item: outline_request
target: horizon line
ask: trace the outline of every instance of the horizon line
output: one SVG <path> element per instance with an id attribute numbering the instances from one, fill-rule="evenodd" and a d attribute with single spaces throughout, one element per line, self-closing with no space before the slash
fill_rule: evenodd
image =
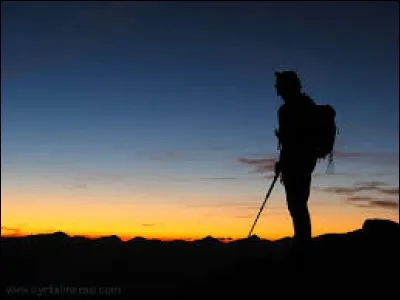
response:
<path id="1" fill-rule="evenodd" d="M 210 234 L 194 237 L 175 236 L 165 237 L 158 236 L 148 237 L 141 235 L 108 234 L 79 234 L 69 233 L 62 230 L 47 231 L 34 233 L 26 233 L 19 231 L 20 232 L 3 233 L 4 229 L 2 227 L 1 238 L 21 238 L 25 237 L 46 235 L 63 234 L 70 238 L 84 238 L 94 240 L 103 238 L 116 237 L 122 242 L 124 242 L 139 238 L 140 239 L 144 239 L 149 241 L 153 240 L 166 242 L 171 241 L 179 241 L 192 242 L 206 239 L 207 238 L 211 238 L 223 242 L 229 242 L 247 239 L 252 237 L 261 240 L 274 242 L 275 241 L 294 238 L 290 235 L 273 238 L 268 238 L 260 236 L 254 233 L 250 237 L 246 234 L 241 237 L 237 236 L 233 237 L 225 236 L 214 236 Z M 328 235 L 343 234 L 351 233 L 363 229 L 365 223 L 368 221 L 378 220 L 387 221 L 400 225 L 399 222 L 391 219 L 381 218 L 367 218 L 359 228 L 355 228 L 350 230 L 346 230 L 342 232 L 326 232 L 312 235 L 312 238 Z"/>

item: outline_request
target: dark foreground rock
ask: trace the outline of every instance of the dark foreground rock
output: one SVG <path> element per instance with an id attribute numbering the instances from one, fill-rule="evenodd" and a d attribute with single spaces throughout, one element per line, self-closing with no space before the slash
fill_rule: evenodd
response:
<path id="1" fill-rule="evenodd" d="M 243 299 L 263 298 L 308 297 L 370 297 L 375 294 L 382 299 L 397 291 L 397 269 L 399 261 L 399 224 L 388 220 L 367 220 L 361 229 L 344 234 L 328 234 L 315 237 L 305 252 L 293 247 L 292 240 L 288 238 L 273 242 L 255 237 L 223 243 L 211 237 L 191 242 L 178 241 L 166 242 L 137 238 L 124 242 L 114 236 L 94 240 L 68 236 L 60 232 L 48 235 L 41 235 L 18 238 L 2 238 L 2 247 L 3 299 L 49 299 L 87 299 L 206 299 L 239 297 Z"/>

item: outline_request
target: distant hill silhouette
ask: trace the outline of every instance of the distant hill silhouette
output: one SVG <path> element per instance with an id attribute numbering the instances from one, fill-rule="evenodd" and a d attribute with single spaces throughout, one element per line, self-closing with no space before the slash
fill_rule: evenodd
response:
<path id="1" fill-rule="evenodd" d="M 397 269 L 399 261 L 399 224 L 390 220 L 368 219 L 360 229 L 343 234 L 326 234 L 314 238 L 308 253 L 293 252 L 291 237 L 275 241 L 264 240 L 256 236 L 224 242 L 209 236 L 195 241 L 172 241 L 148 240 L 139 237 L 123 242 L 116 236 L 91 239 L 80 237 L 71 237 L 61 232 L 20 237 L 2 237 L 1 247 L 3 280 L 3 293 L 6 298 L 25 299 L 29 295 L 38 300 L 38 293 L 52 295 L 59 299 L 78 299 L 77 294 L 110 299 L 211 299 L 215 297 L 251 299 L 260 296 L 266 299 L 276 295 L 282 298 L 295 294 L 296 297 L 315 296 L 324 298 L 328 296 L 344 298 L 348 296 L 368 296 L 377 291 L 380 299 L 397 291 Z"/>

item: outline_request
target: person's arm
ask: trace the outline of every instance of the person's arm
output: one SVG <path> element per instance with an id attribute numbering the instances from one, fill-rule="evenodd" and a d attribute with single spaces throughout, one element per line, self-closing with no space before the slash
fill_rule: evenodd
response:
<path id="1" fill-rule="evenodd" d="M 275 134 L 278 139 L 278 147 L 279 155 L 278 159 L 275 164 L 275 168 L 274 170 L 275 174 L 281 173 L 280 172 L 281 168 L 280 167 L 280 157 L 281 153 L 282 143 L 281 137 L 282 137 L 281 133 L 282 123 L 282 115 L 283 107 L 281 106 L 278 111 L 278 129 L 275 130 Z"/>

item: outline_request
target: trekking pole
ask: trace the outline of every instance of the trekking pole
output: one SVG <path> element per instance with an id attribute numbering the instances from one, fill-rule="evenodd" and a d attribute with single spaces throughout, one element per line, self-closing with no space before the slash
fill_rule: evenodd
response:
<path id="1" fill-rule="evenodd" d="M 265 205 L 267 200 L 269 197 L 276 182 L 278 178 L 280 173 L 278 172 L 277 172 L 274 177 L 270 187 L 263 202 L 261 207 L 253 224 L 250 230 L 248 237 L 250 237 L 254 228 L 263 209 Z"/>

